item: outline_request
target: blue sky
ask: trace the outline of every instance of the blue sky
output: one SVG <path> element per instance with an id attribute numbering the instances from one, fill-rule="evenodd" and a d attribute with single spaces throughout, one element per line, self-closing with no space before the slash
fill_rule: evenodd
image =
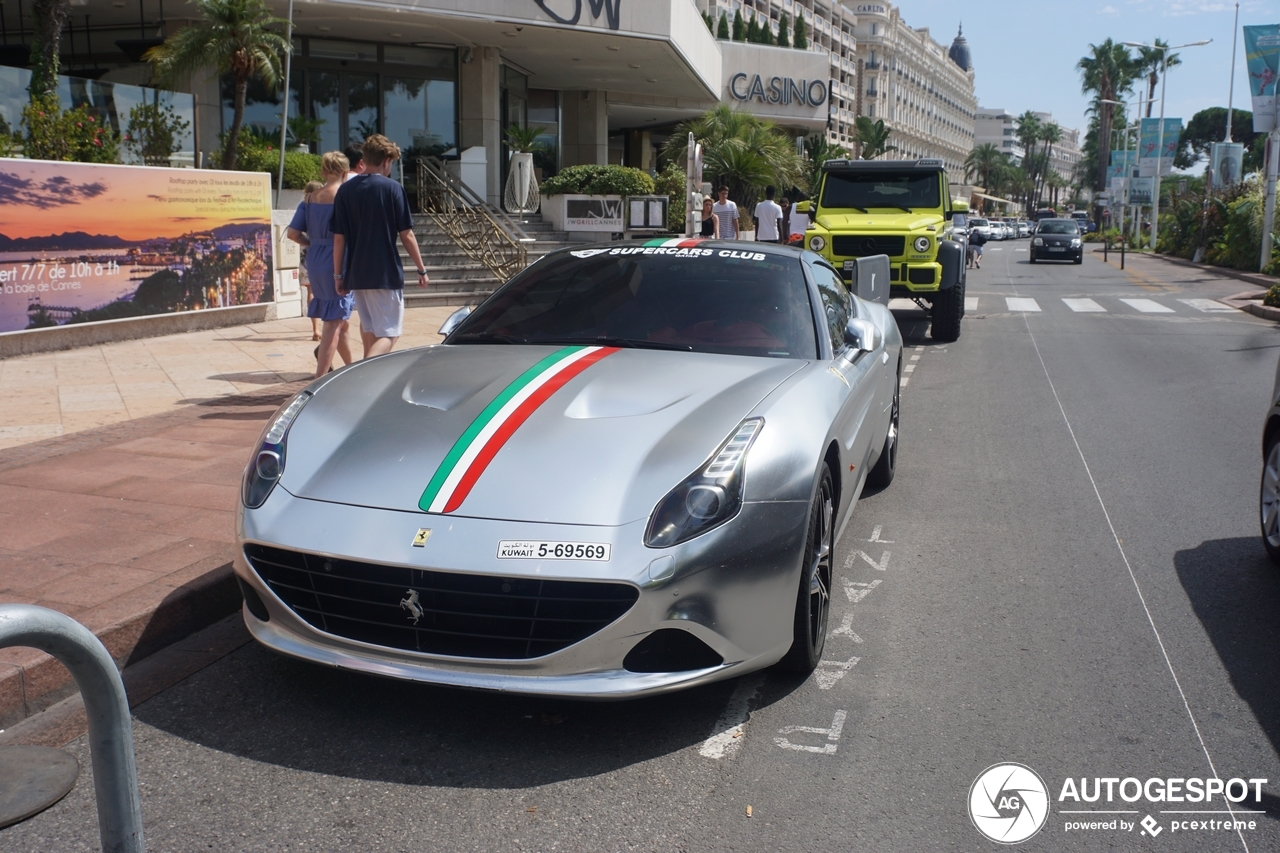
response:
<path id="1" fill-rule="evenodd" d="M 1212 106 L 1226 106 L 1231 63 L 1234 3 L 1133 0 L 1072 0 L 1050 3 L 1039 0 L 963 4 L 950 0 L 902 0 L 898 4 L 903 18 L 913 27 L 928 26 L 936 41 L 949 45 L 961 21 L 973 55 L 977 96 L 981 107 L 1003 108 L 1016 115 L 1028 109 L 1051 112 L 1060 125 L 1085 129 L 1087 100 L 1080 90 L 1080 77 L 1074 66 L 1090 47 L 1107 39 L 1151 43 L 1156 37 L 1175 45 L 1211 38 L 1212 44 L 1178 51 L 1184 64 L 1169 71 L 1165 115 L 1188 119 L 1198 110 Z M 1239 25 L 1280 23 L 1280 0 L 1241 0 Z M 1249 92 L 1246 84 L 1242 38 L 1236 53 L 1234 107 L 1249 110 Z"/>

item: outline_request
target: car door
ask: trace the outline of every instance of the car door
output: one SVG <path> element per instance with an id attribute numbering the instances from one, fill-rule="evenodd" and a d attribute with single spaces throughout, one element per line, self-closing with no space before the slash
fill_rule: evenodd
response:
<path id="1" fill-rule="evenodd" d="M 854 299 L 840 275 L 825 263 L 809 262 L 809 269 L 816 282 L 831 340 L 833 356 L 827 370 L 841 382 L 844 399 L 835 428 L 841 447 L 842 494 L 850 495 L 863 475 L 866 461 L 871 451 L 877 412 L 874 408 L 879 370 L 880 352 L 855 351 L 844 342 L 844 330 L 854 311 Z M 843 509 L 848 510 L 851 500 Z"/>

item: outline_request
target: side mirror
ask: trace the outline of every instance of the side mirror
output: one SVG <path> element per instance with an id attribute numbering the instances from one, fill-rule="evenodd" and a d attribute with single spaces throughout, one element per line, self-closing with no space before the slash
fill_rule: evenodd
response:
<path id="1" fill-rule="evenodd" d="M 796 203 L 796 212 L 801 213 L 810 213 L 811 201 L 806 200 Z"/>
<path id="2" fill-rule="evenodd" d="M 445 336 L 451 334 L 472 311 L 472 307 L 462 307 L 450 315 L 438 330 L 438 334 Z"/>
<path id="3" fill-rule="evenodd" d="M 850 319 L 846 325 L 844 333 L 844 343 L 853 348 L 860 351 L 871 352 L 877 349 L 878 345 L 877 329 L 870 320 L 855 317 Z"/>

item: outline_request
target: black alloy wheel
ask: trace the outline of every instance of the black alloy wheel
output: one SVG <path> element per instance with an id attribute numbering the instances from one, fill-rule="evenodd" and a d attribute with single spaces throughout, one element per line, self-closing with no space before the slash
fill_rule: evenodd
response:
<path id="1" fill-rule="evenodd" d="M 811 673 L 821 660 L 827 634 L 833 573 L 834 531 L 834 505 L 831 473 L 827 466 L 823 465 L 819 483 L 811 506 L 804 557 L 794 617 L 793 646 L 779 663 L 781 669 L 801 673 Z"/>
<path id="2" fill-rule="evenodd" d="M 891 409 L 891 417 L 884 445 L 877 463 L 868 474 L 867 484 L 874 488 L 884 488 L 892 484 L 896 471 L 896 458 L 898 450 L 900 415 L 901 363 L 899 363 Z"/>

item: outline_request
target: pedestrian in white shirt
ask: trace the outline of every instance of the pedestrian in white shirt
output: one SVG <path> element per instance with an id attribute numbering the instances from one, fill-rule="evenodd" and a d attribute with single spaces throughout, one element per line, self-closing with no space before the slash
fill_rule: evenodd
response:
<path id="1" fill-rule="evenodd" d="M 717 192 L 719 200 L 714 204 L 712 210 L 720 225 L 720 239 L 729 240 L 739 240 L 739 213 L 736 203 L 728 199 L 729 187 L 721 186 Z"/>
<path id="2" fill-rule="evenodd" d="M 791 208 L 789 236 L 803 236 L 808 227 L 809 215 L 798 210 L 798 203 L 794 203 Z"/>
<path id="3" fill-rule="evenodd" d="M 775 186 L 766 186 L 765 195 L 765 200 L 757 204 L 754 213 L 756 228 L 755 236 L 757 241 L 779 243 L 781 236 L 780 228 L 783 215 L 782 209 L 774 200 L 776 192 Z"/>

